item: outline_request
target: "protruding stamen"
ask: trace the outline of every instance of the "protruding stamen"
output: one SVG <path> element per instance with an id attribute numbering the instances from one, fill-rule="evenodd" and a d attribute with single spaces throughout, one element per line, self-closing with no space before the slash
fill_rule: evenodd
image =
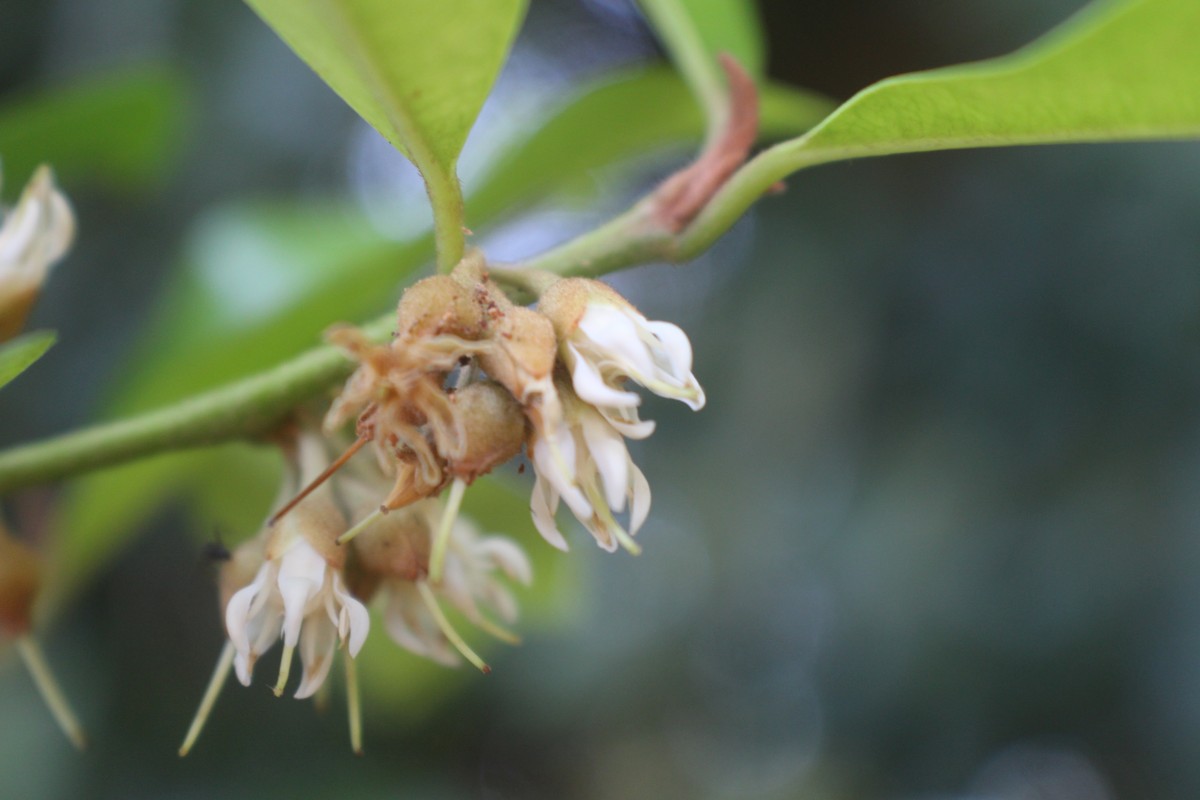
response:
<path id="1" fill-rule="evenodd" d="M 517 645 L 521 644 L 521 638 L 515 633 L 485 617 L 482 616 L 472 621 L 479 629 L 508 644 Z"/>
<path id="2" fill-rule="evenodd" d="M 358 680 L 357 667 L 355 659 L 347 650 L 343 650 L 348 709 L 348 720 L 351 745 L 354 753 L 361 756 L 363 752 L 363 734 L 361 706 L 361 693 Z"/>
<path id="3" fill-rule="evenodd" d="M 274 526 L 279 520 L 328 479 L 339 469 L 355 454 L 370 441 L 370 437 L 361 435 L 354 443 L 319 475 L 290 500 L 268 520 L 268 526 Z"/>
<path id="4" fill-rule="evenodd" d="M 444 564 L 453 525 L 458 516 L 467 485 L 465 481 L 457 477 L 452 484 L 448 493 L 446 502 L 433 541 L 430 562 L 430 581 L 434 583 L 440 583 L 444 569 Z"/>
<path id="5" fill-rule="evenodd" d="M 344 545 L 369 528 L 385 514 L 381 509 L 377 509 L 361 520 L 341 535 L 335 542 L 339 545 Z"/>
<path id="6" fill-rule="evenodd" d="M 432 590 L 426 581 L 418 581 L 416 585 L 424 602 L 431 613 L 440 630 L 446 637 L 465 658 L 485 674 L 491 673 L 491 669 L 474 650 L 472 650 L 452 626 L 441 609 Z"/>
<path id="7" fill-rule="evenodd" d="M 285 687 L 289 676 L 295 648 L 294 646 L 285 644 L 281 659 L 279 676 L 276 684 L 273 690 L 274 694 L 278 697 L 282 696 Z"/>
<path id="8" fill-rule="evenodd" d="M 26 634 L 15 639 L 16 646 L 39 691 L 59 726 L 70 741 L 81 751 L 87 747 L 87 739 L 82 727 L 72 710 L 47 664 L 40 648 L 30 635 Z"/>
<path id="9" fill-rule="evenodd" d="M 186 757 L 194 745 L 203 729 L 219 695 L 226 681 L 232 666 L 235 653 L 235 649 L 231 641 L 227 640 L 224 646 L 208 685 L 190 727 L 178 752 L 180 757 Z"/>

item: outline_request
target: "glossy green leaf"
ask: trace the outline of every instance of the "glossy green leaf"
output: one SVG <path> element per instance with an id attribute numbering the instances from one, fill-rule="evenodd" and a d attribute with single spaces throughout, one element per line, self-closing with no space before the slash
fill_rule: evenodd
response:
<path id="1" fill-rule="evenodd" d="M 429 181 L 431 171 L 452 177 L 456 161 L 470 129 L 494 82 L 525 11 L 525 0 L 439 0 L 435 3 L 418 0 L 248 0 L 249 5 L 353 108 L 394 145 L 409 155 Z"/>
<path id="2" fill-rule="evenodd" d="M 1192 0 L 1126 0 L 1097 3 L 1037 42 L 1009 56 L 973 64 L 896 77 L 862 91 L 804 137 L 776 148 L 770 155 L 789 170 L 815 163 L 872 155 L 972 147 L 1071 142 L 1200 137 L 1200 4 Z"/>
<path id="3" fill-rule="evenodd" d="M 56 340 L 56 334 L 52 331 L 38 331 L 23 335 L 0 344 L 0 388 L 9 383 L 43 356 Z"/>
<path id="4" fill-rule="evenodd" d="M 182 83 L 174 73 L 161 67 L 145 67 L 90 79 L 22 98 L 0 107 L 0 153 L 6 181 L 12 186 L 24 183 L 40 163 L 50 163 L 61 180 L 97 179 L 124 187 L 135 187 L 160 176 L 177 150 L 184 122 L 185 94 Z"/>

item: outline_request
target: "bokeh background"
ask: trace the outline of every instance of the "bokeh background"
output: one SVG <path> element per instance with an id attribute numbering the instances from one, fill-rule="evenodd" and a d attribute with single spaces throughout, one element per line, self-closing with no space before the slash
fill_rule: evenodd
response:
<path id="1" fill-rule="evenodd" d="M 554 555 L 523 523 L 522 502 L 489 495 L 474 507 L 536 552 L 543 581 L 527 598 L 522 647 L 489 649 L 492 676 L 434 670 L 412 659 L 388 661 L 366 702 L 367 755 L 350 755 L 340 700 L 324 715 L 255 687 L 228 686 L 195 753 L 184 762 L 174 755 L 223 640 L 204 541 L 247 537 L 271 500 L 277 467 L 269 451 L 230 447 L 7 498 L 5 515 L 50 553 L 101 530 L 112 552 L 51 565 L 74 590 L 49 601 L 40 637 L 95 741 L 81 757 L 58 734 L 14 655 L 0 643 L 0 796 L 15 798 L 377 797 L 1070 800 L 1200 796 L 1200 366 L 1200 144 L 1134 144 L 917 155 L 823 167 L 795 176 L 692 266 L 650 266 L 613 279 L 650 317 L 674 320 L 690 332 L 709 405 L 701 414 L 650 399 L 659 432 L 633 451 L 656 493 L 641 558 L 601 553 L 576 529 L 570 558 Z M 61 331 L 53 353 L 0 394 L 0 444 L 13 444 L 156 403 L 304 347 L 346 308 L 385 309 L 396 297 L 395 277 L 372 266 L 422 260 L 413 239 L 427 222 L 415 174 L 242 5 L 195 0 L 7 0 L 0 8 L 0 131 L 41 96 L 92 81 L 144 83 L 118 121 L 81 116 L 77 126 L 134 155 L 109 173 L 62 169 L 81 222 L 77 247 L 51 278 L 33 324 Z M 1004 54 L 1081 8 L 1079 0 L 763 1 L 771 77 L 842 98 L 888 74 Z M 491 162 L 568 97 L 612 70 L 661 61 L 654 39 L 626 0 L 535 0 L 511 62 L 469 143 L 462 174 L 470 191 Z M 622 168 L 572 177 L 571 191 L 475 236 L 494 258 L 526 256 L 611 213 L 687 157 L 676 147 Z M 25 177 L 6 174 L 6 203 Z"/>

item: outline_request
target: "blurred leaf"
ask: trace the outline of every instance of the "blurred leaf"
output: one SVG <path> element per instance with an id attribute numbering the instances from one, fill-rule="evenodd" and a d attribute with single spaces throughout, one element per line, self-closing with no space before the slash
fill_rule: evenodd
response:
<path id="1" fill-rule="evenodd" d="M 44 355 L 56 340 L 56 333 L 52 331 L 39 331 L 26 334 L 0 344 L 0 388 L 9 383 Z"/>
<path id="2" fill-rule="evenodd" d="M 94 78 L 33 95 L 0 107 L 0 158 L 3 162 L 5 179 L 17 185 L 26 181 L 39 163 L 50 163 L 61 180 L 98 179 L 126 188 L 144 184 L 160 176 L 175 152 L 182 130 L 185 107 L 185 90 L 177 75 L 162 66 L 149 66 Z"/>
<path id="3" fill-rule="evenodd" d="M 494 82 L 525 11 L 525 0 L 440 0 L 434 3 L 417 0 L 247 0 L 248 4 L 362 117 L 414 162 L 428 181 L 431 171 L 453 177 L 454 166 L 469 131 Z"/>
<path id="4" fill-rule="evenodd" d="M 504 154 L 476 192 L 469 194 L 468 209 L 471 221 L 488 220 L 499 214 L 519 210 L 524 200 L 544 197 L 563 188 L 597 184 L 597 173 L 615 164 L 668 146 L 701 139 L 705 121 L 681 79 L 670 69 L 651 68 L 606 81 L 568 103 L 525 140 Z M 832 111 L 836 104 L 816 94 L 770 83 L 762 89 L 760 137 L 766 140 L 784 138 L 808 130 Z"/>
<path id="5" fill-rule="evenodd" d="M 770 156 L 791 169 L 854 157 L 971 147 L 1066 142 L 1136 140 L 1200 136 L 1200 48 L 1195 40 L 1200 27 L 1200 4 L 1192 0 L 1132 0 L 1096 3 L 1047 36 L 1012 55 L 983 62 L 890 78 L 860 92 L 804 137 L 774 148 Z"/>
<path id="6" fill-rule="evenodd" d="M 758 83 L 762 76 L 764 58 L 763 39 L 754 4 L 749 0 L 639 0 L 641 7 L 664 44 L 672 60 L 706 114 L 709 131 L 721 130 L 727 120 L 730 99 L 725 73 L 717 57 L 723 54 L 731 55 Z"/>
<path id="7" fill-rule="evenodd" d="M 756 78 L 762 78 L 765 59 L 765 42 L 755 2 L 751 0 L 638 0 L 658 33 L 665 40 L 675 61 L 686 71 L 686 56 L 677 42 L 682 37 L 694 38 L 699 46 L 695 50 L 704 54 L 711 66 L 715 68 L 717 56 L 723 52 L 732 55 L 749 74 Z"/>

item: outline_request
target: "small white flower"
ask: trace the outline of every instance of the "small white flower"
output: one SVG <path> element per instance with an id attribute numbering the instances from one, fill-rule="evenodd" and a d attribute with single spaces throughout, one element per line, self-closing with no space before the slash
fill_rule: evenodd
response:
<path id="1" fill-rule="evenodd" d="M 49 268 L 67 252 L 74 237 L 75 227 L 74 215 L 66 198 L 55 186 L 51 169 L 41 165 L 28 183 L 16 207 L 0 218 L 0 339 L 16 334 L 23 324 L 26 315 L 46 278 Z"/>
<path id="2" fill-rule="evenodd" d="M 315 693 L 329 672 L 334 651 L 339 641 L 347 646 L 352 657 L 357 655 L 364 643 L 371 623 L 365 606 L 348 592 L 341 573 L 343 555 L 333 542 L 346 526 L 327 486 L 321 486 L 268 530 L 263 562 L 252 582 L 233 594 L 227 603 L 225 617 L 227 631 L 236 652 L 234 664 L 240 682 L 249 685 L 256 660 L 282 636 L 284 650 L 276 693 L 281 693 L 289 672 L 292 654 L 298 647 L 305 672 L 294 697 L 305 698 Z M 317 474 L 323 458 L 320 443 L 303 437 L 300 444 L 304 476 Z"/>
<path id="3" fill-rule="evenodd" d="M 441 584 L 430 584 L 423 578 L 419 580 L 389 579 L 384 584 L 387 597 L 383 617 L 387 632 L 396 643 L 414 653 L 448 666 L 459 665 L 458 646 L 447 637 L 450 633 L 436 617 L 434 608 L 421 592 L 430 592 L 434 597 L 446 600 L 478 628 L 513 643 L 516 637 L 492 620 L 496 618 L 509 625 L 517 621 L 518 614 L 517 600 L 501 577 L 529 586 L 532 580 L 532 567 L 524 551 L 514 542 L 503 536 L 483 536 L 472 522 L 460 516 L 453 523 Z M 424 528 L 427 532 L 441 513 L 440 504 L 432 501 L 412 510 L 426 516 Z"/>
<path id="4" fill-rule="evenodd" d="M 657 395 L 682 401 L 694 410 L 702 409 L 706 396 L 692 373 L 692 348 L 686 335 L 678 326 L 665 322 L 649 320 L 604 283 L 583 279 L 570 279 L 556 282 L 542 296 L 539 307 L 552 320 L 560 340 L 561 356 L 571 374 L 573 387 L 580 398 L 595 406 L 612 426 L 629 438 L 642 439 L 654 431 L 654 422 L 640 420 L 637 410 L 642 398 L 623 387 L 629 378 Z"/>
<path id="5" fill-rule="evenodd" d="M 534 432 L 531 455 L 536 477 L 531 504 L 535 526 L 549 543 L 565 551 L 568 546 L 554 520 L 561 499 L 591 533 L 601 547 L 611 552 L 621 545 L 634 552 L 639 550 L 631 537 L 637 533 L 649 513 L 651 497 L 649 485 L 640 469 L 633 463 L 621 433 L 594 408 L 576 395 L 569 386 L 560 384 L 558 391 L 563 410 L 561 422 L 557 426 Z M 614 515 L 625 511 L 629 506 L 629 532 L 617 522 Z"/>

